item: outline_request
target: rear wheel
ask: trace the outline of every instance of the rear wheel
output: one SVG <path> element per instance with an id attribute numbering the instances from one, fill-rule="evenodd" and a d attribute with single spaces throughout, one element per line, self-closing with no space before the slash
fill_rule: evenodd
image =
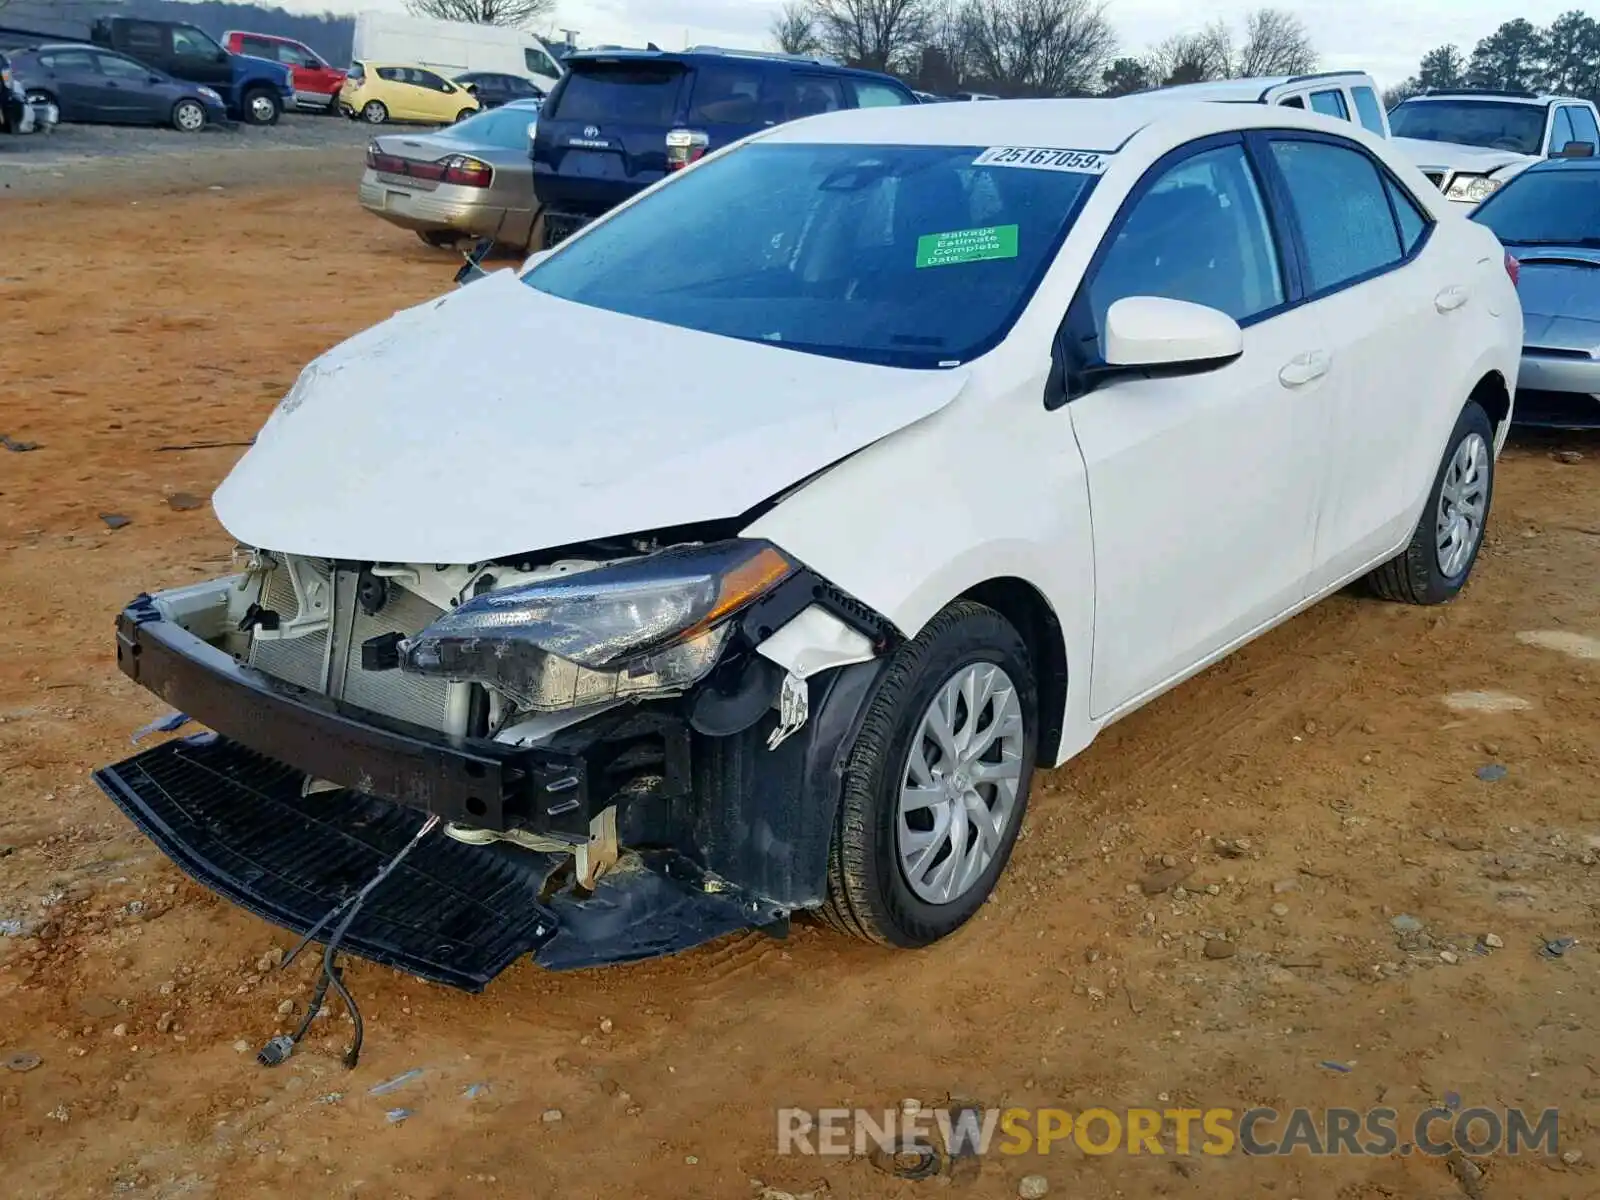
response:
<path id="1" fill-rule="evenodd" d="M 202 130 L 208 121 L 204 107 L 196 101 L 184 98 L 175 104 L 171 116 L 171 123 L 179 132 L 192 133 Z"/>
<path id="2" fill-rule="evenodd" d="M 386 122 L 389 118 L 388 110 L 382 102 L 372 99 L 361 108 L 360 115 L 365 122 L 372 124 L 380 124 Z"/>
<path id="3" fill-rule="evenodd" d="M 1406 549 L 1368 575 L 1369 587 L 1384 599 L 1420 605 L 1442 604 L 1455 596 L 1464 585 L 1478 556 L 1492 500 L 1494 469 L 1494 430 L 1486 412 L 1476 401 L 1469 401 L 1458 418 L 1417 526 Z"/>
<path id="4" fill-rule="evenodd" d="M 969 920 L 986 899 L 1009 858 L 1026 807 L 1036 744 L 1037 694 L 1027 646 L 1001 614 L 973 602 L 957 602 L 942 612 L 895 655 L 870 705 L 849 757 L 830 853 L 828 895 L 821 915 L 838 929 L 865 939 L 899 947 L 921 947 L 947 935 Z"/>
<path id="5" fill-rule="evenodd" d="M 269 89 L 257 87 L 247 90 L 242 98 L 242 113 L 244 120 L 250 124 L 262 126 L 276 124 L 281 114 L 281 105 L 278 97 Z"/>
<path id="6" fill-rule="evenodd" d="M 456 115 L 455 122 L 458 123 L 476 114 L 478 110 L 469 108 L 462 108 Z"/>

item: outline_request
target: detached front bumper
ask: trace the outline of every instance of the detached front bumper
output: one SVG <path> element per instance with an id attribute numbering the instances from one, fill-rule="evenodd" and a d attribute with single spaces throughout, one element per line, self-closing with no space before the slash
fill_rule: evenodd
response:
<path id="1" fill-rule="evenodd" d="M 188 875 L 244 907 L 301 935 L 316 928 L 406 842 L 430 814 L 480 829 L 521 831 L 577 847 L 588 842 L 594 817 L 615 806 L 622 857 L 590 893 L 571 887 L 572 855 L 498 843 L 470 846 L 440 834 L 430 837 L 369 898 L 341 943 L 352 952 L 448 985 L 477 991 L 525 952 L 550 969 L 603 965 L 676 952 L 742 928 L 763 927 L 824 898 L 826 861 L 845 757 L 881 665 L 875 660 L 812 679 L 811 721 L 772 752 L 764 745 L 777 714 L 732 737 L 695 734 L 687 718 L 660 706 L 627 706 L 561 731 L 533 750 L 482 739 L 453 738 L 295 688 L 236 662 L 141 596 L 117 619 L 117 663 L 128 676 L 216 733 L 172 741 L 96 772 L 96 783 Z M 653 794 L 624 803 L 626 766 L 644 754 L 659 766 Z M 306 795 L 307 775 L 342 786 Z"/>

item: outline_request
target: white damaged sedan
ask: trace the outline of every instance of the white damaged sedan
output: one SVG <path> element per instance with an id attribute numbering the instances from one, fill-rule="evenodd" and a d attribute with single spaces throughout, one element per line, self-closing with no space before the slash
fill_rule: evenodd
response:
<path id="1" fill-rule="evenodd" d="M 236 576 L 134 600 L 118 621 L 121 669 L 213 732 L 166 742 L 98 773 L 103 788 L 184 870 L 253 911 L 324 942 L 458 987 L 479 988 L 521 954 L 558 969 L 668 953 L 746 926 L 781 932 L 791 912 L 814 909 L 844 931 L 893 946 L 920 947 L 955 931 L 982 905 L 1012 852 L 1035 772 L 1079 753 L 1105 726 L 1354 579 L 1387 599 L 1437 605 L 1463 588 L 1481 545 L 1521 354 L 1522 319 L 1510 266 L 1491 232 L 1467 221 L 1392 147 L 1347 123 L 1291 109 L 1127 98 L 842 111 L 774 128 L 703 159 L 531 261 L 400 313 L 312 362 L 214 498 L 220 523 L 247 548 Z"/>

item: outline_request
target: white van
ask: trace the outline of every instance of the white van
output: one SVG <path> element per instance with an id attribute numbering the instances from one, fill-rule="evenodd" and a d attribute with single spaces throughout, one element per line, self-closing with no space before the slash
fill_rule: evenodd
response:
<path id="1" fill-rule="evenodd" d="M 513 74 L 530 79 L 546 93 L 555 86 L 563 71 L 558 59 L 544 40 L 522 29 L 429 19 L 371 9 L 356 16 L 351 60 L 412 64 L 429 67 L 451 78 L 469 71 Z"/>

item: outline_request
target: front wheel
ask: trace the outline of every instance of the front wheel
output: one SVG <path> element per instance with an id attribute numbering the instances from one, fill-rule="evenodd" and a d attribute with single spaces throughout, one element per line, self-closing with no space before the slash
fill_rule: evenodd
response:
<path id="1" fill-rule="evenodd" d="M 278 97 L 270 91 L 263 88 L 255 88 L 247 91 L 242 98 L 243 117 L 248 124 L 263 126 L 275 124 L 281 115 L 281 107 Z"/>
<path id="2" fill-rule="evenodd" d="M 459 123 L 476 114 L 478 110 L 469 108 L 463 108 L 456 114 L 455 123 Z"/>
<path id="3" fill-rule="evenodd" d="M 1480 549 L 1492 499 L 1494 476 L 1494 430 L 1486 411 L 1474 400 L 1464 406 L 1448 442 L 1432 487 L 1410 543 L 1399 555 L 1374 570 L 1368 577 L 1369 586 L 1380 598 L 1419 605 L 1436 605 L 1452 599 L 1466 583 Z"/>
<path id="4" fill-rule="evenodd" d="M 1029 652 L 1020 635 L 997 611 L 965 600 L 949 606 L 895 654 L 866 713 L 848 759 L 829 859 L 828 895 L 821 914 L 831 925 L 863 939 L 900 947 L 921 947 L 948 935 L 970 919 L 986 899 L 1009 858 L 1026 807 L 1036 746 L 1037 692 Z"/>
<path id="5" fill-rule="evenodd" d="M 181 132 L 190 133 L 198 132 L 205 127 L 207 120 L 205 109 L 201 104 L 193 100 L 185 99 L 178 102 L 174 107 L 171 117 L 171 122 L 174 128 Z"/>

